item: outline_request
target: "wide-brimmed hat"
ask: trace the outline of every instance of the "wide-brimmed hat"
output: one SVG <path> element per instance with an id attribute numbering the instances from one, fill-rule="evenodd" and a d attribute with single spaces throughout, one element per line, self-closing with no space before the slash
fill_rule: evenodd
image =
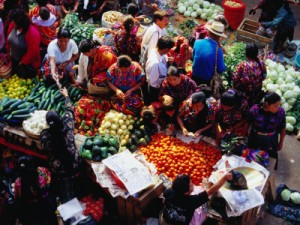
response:
<path id="1" fill-rule="evenodd" d="M 222 23 L 218 22 L 214 22 L 210 25 L 208 25 L 206 26 L 209 31 L 218 36 L 226 38 L 227 37 L 224 32 L 225 31 L 225 27 Z"/>

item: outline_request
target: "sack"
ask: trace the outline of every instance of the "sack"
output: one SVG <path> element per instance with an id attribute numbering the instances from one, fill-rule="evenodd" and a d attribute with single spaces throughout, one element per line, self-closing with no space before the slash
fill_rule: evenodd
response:
<path id="1" fill-rule="evenodd" d="M 223 81 L 220 74 L 217 72 L 216 71 L 212 78 L 210 82 L 210 87 L 212 91 L 212 96 L 216 99 L 220 99 L 222 94 L 224 93 L 225 89 L 224 84 L 223 86 Z"/>

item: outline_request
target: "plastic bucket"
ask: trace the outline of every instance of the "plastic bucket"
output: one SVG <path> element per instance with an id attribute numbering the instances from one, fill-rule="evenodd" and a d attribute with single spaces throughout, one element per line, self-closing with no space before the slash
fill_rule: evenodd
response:
<path id="1" fill-rule="evenodd" d="M 227 0 L 223 0 L 222 3 L 222 5 L 224 9 L 224 15 L 230 27 L 234 30 L 235 30 L 238 28 L 242 21 L 243 21 L 246 8 L 246 7 L 245 3 L 240 0 L 230 0 L 240 4 L 240 6 L 236 7 L 230 6 L 226 4 L 225 4 Z"/>
<path id="2" fill-rule="evenodd" d="M 295 58 L 295 64 L 297 68 L 300 68 L 300 53 L 298 53 Z"/>

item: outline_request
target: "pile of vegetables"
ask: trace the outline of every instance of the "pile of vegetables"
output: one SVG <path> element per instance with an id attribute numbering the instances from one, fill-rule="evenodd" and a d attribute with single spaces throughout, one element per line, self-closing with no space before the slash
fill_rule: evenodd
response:
<path id="1" fill-rule="evenodd" d="M 291 110 L 296 102 L 297 98 L 300 94 L 300 89 L 297 84 L 300 79 L 300 72 L 295 71 L 293 67 L 289 67 L 285 68 L 281 63 L 277 63 L 267 58 L 266 62 L 267 69 L 267 77 L 263 84 L 264 89 L 270 92 L 275 92 L 281 96 L 281 105 L 287 113 L 286 122 L 287 120 L 286 129 L 288 132 L 292 132 L 297 121 L 297 117 L 293 117 Z"/>
<path id="2" fill-rule="evenodd" d="M 180 23 L 179 22 L 179 27 L 181 30 L 183 34 L 182 35 L 187 38 L 189 38 L 190 35 L 193 29 L 197 26 L 198 26 L 198 23 L 194 22 L 196 21 L 192 19 L 189 19 L 184 21 Z"/>
<path id="3" fill-rule="evenodd" d="M 40 135 L 41 131 L 47 128 L 48 128 L 47 122 L 46 121 L 46 117 L 47 111 L 43 110 L 37 110 L 30 114 L 30 118 L 26 120 L 23 121 L 23 128 L 25 131 L 35 135 Z"/>
<path id="4" fill-rule="evenodd" d="M 236 70 L 236 66 L 241 62 L 245 60 L 246 60 L 245 51 L 246 44 L 242 42 L 235 42 L 235 43 L 227 47 L 226 48 L 226 54 L 224 54 L 224 61 L 226 66 L 226 70 L 223 74 L 222 72 L 223 83 L 226 89 L 232 86 L 231 81 L 232 83 L 232 75 L 235 70 Z"/>
<path id="5" fill-rule="evenodd" d="M 117 153 L 119 149 L 119 145 L 120 145 L 118 138 L 116 136 L 106 135 L 95 135 L 94 137 L 90 137 L 86 139 L 84 143 L 81 147 L 81 156 L 86 159 L 95 161 L 100 162 L 100 161 L 109 157 Z"/>
<path id="6" fill-rule="evenodd" d="M 218 13 L 223 12 L 223 8 L 215 4 L 208 1 L 200 0 L 179 0 L 177 5 L 179 14 L 180 13 L 187 17 L 191 17 L 196 18 L 198 17 L 204 20 L 213 20 L 216 16 Z"/>
<path id="7" fill-rule="evenodd" d="M 243 150 L 247 147 L 247 142 L 245 138 L 243 137 L 232 134 L 226 134 L 222 139 L 221 141 L 220 148 L 223 154 L 232 154 L 241 155 Z"/>
<path id="8" fill-rule="evenodd" d="M 62 22 L 62 26 L 70 30 L 71 34 L 71 38 L 75 41 L 78 46 L 82 40 L 87 39 L 92 39 L 93 33 L 95 29 L 95 27 L 93 24 L 81 23 L 79 21 L 78 15 L 75 13 L 70 14 L 66 15 Z"/>
<path id="9" fill-rule="evenodd" d="M 109 101 L 98 98 L 95 98 L 91 96 L 83 96 L 77 103 L 75 109 L 74 107 L 75 121 L 75 133 L 79 133 L 83 135 L 92 136 L 94 136 L 98 131 L 106 112 L 110 111 L 110 105 Z"/>
<path id="10" fill-rule="evenodd" d="M 203 142 L 187 144 L 176 138 L 157 133 L 152 136 L 152 141 L 146 146 L 140 147 L 140 150 L 145 156 L 148 161 L 156 165 L 157 170 L 159 174 L 163 173 L 169 178 L 173 180 L 178 174 L 189 174 L 194 184 L 199 185 L 204 177 L 209 177 L 212 171 L 215 164 L 221 157 L 221 151 L 214 147 Z"/>
<path id="11" fill-rule="evenodd" d="M 300 193 L 297 191 L 293 191 L 293 192 L 288 189 L 284 189 L 280 194 L 280 198 L 285 202 L 294 204 L 299 205 L 300 203 Z"/>
<path id="12" fill-rule="evenodd" d="M 120 144 L 121 146 L 125 146 L 130 136 L 130 131 L 133 130 L 135 121 L 132 115 L 125 115 L 124 113 L 116 111 L 117 110 L 111 109 L 105 116 L 103 120 L 99 129 L 99 133 L 102 135 L 106 134 L 117 135 L 119 136 L 120 140 Z"/>
<path id="13" fill-rule="evenodd" d="M 10 77 L 3 80 L 4 81 L 0 83 L 0 98 L 3 98 L 3 96 L 7 96 L 10 98 L 22 99 L 30 94 L 31 90 L 35 85 L 36 82 L 37 84 L 37 80 L 35 78 L 33 79 L 29 78 L 25 79 L 26 78 L 20 78 L 16 75 L 14 75 Z"/>

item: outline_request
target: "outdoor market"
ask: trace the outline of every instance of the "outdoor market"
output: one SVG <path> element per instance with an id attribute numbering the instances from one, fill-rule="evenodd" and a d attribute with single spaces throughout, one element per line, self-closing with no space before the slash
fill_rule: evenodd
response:
<path id="1" fill-rule="evenodd" d="M 300 132 L 300 0 L 108 0 L 0 0 L 0 225 L 211 225 L 300 224 L 299 148 Z"/>

